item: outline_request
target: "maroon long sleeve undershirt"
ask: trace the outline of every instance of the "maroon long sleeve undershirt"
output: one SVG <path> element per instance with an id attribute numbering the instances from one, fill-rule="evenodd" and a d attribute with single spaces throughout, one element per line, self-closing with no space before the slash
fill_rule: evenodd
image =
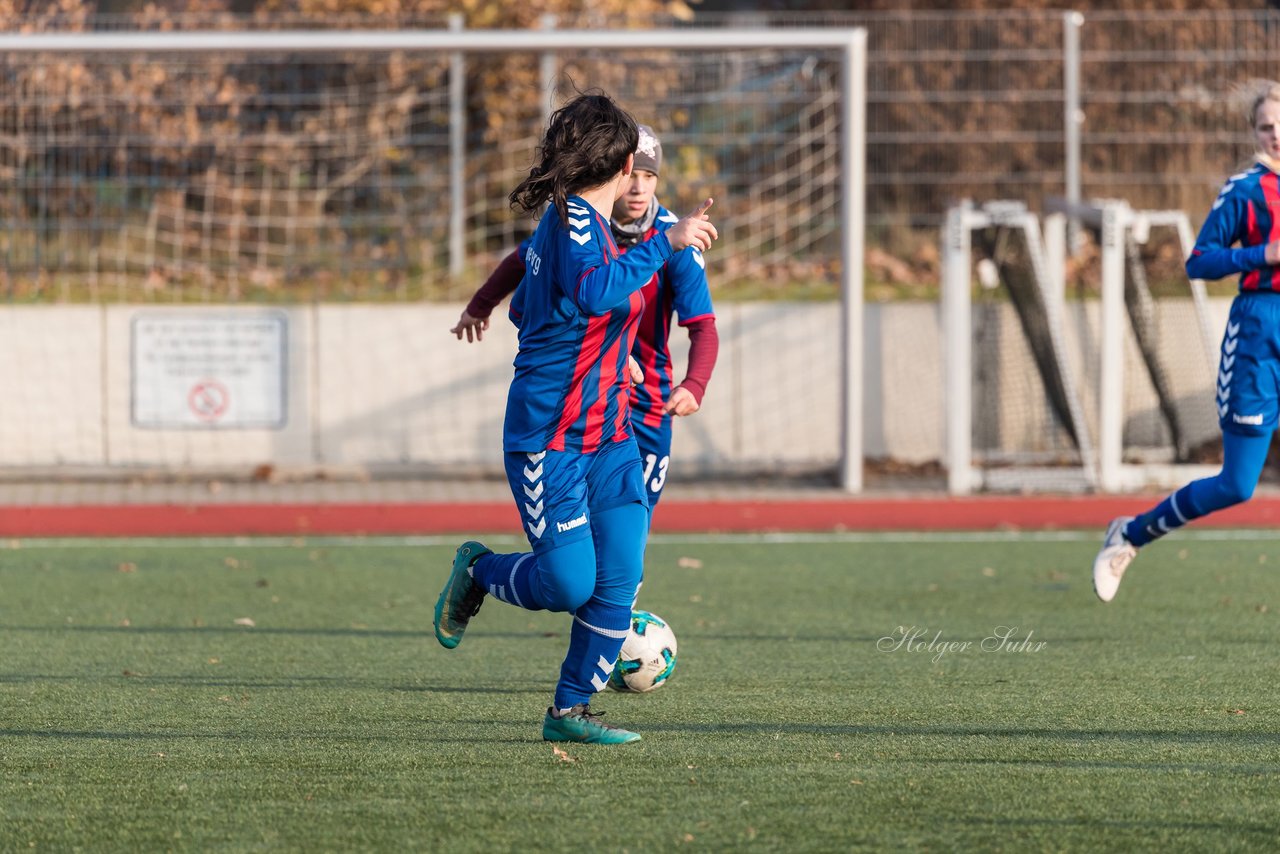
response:
<path id="1" fill-rule="evenodd" d="M 525 267 L 517 252 L 513 251 L 503 259 L 471 299 L 466 308 L 466 313 L 477 319 L 489 317 L 495 307 L 516 290 L 525 274 Z"/>
<path id="2" fill-rule="evenodd" d="M 685 325 L 690 338 L 690 346 L 686 376 L 680 384 L 691 392 L 700 406 L 718 356 L 719 339 L 714 317 L 703 317 Z M 513 251 L 503 259 L 473 296 L 466 308 L 466 313 L 477 319 L 489 317 L 494 309 L 517 288 L 524 275 L 525 267 L 517 252 Z"/>
<path id="3" fill-rule="evenodd" d="M 691 392 L 700 406 L 718 355 L 719 340 L 714 316 L 693 320 L 686 325 L 690 339 L 690 346 L 686 376 L 680 384 Z"/>

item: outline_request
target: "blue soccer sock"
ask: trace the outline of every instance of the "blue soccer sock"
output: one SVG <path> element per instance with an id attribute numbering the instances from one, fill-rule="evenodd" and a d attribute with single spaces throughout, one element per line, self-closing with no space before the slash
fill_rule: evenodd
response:
<path id="1" fill-rule="evenodd" d="M 537 556 L 532 552 L 502 554 L 492 553 L 481 556 L 472 566 L 472 578 L 482 586 L 488 594 L 502 601 L 530 610 L 543 610 L 545 606 L 537 594 L 535 581 L 539 568 Z"/>
<path id="2" fill-rule="evenodd" d="M 1172 493 L 1152 509 L 1134 518 L 1126 527 L 1124 531 L 1125 538 L 1136 547 L 1143 546 L 1186 524 L 1200 515 L 1194 512 L 1189 500 L 1190 483 Z"/>
<path id="3" fill-rule="evenodd" d="M 589 702 L 592 695 L 604 689 L 630 627 L 632 606 L 635 601 L 642 572 L 647 531 L 648 511 L 642 503 L 631 503 L 596 513 L 592 521 L 597 563 L 597 577 L 591 598 L 575 610 L 568 650 L 555 691 L 554 704 L 557 709 L 566 709 L 576 704 Z"/>
<path id="4" fill-rule="evenodd" d="M 554 700 L 555 709 L 565 710 L 579 703 L 588 703 L 594 694 L 604 689 L 630 628 L 631 608 L 608 605 L 592 600 L 577 610 L 571 629 L 569 650 L 562 665 L 560 679 L 555 689 Z"/>
<path id="5" fill-rule="evenodd" d="M 1222 470 L 1215 476 L 1194 481 L 1177 490 L 1149 511 L 1138 516 L 1125 527 L 1124 535 L 1134 547 L 1144 546 L 1195 519 L 1248 500 L 1252 495 L 1261 473 L 1270 444 L 1270 435 L 1250 436 L 1223 432 L 1224 460 Z"/>

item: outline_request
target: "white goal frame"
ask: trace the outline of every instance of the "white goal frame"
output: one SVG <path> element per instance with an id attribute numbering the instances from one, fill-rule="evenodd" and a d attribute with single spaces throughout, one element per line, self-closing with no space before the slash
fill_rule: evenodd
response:
<path id="1" fill-rule="evenodd" d="M 1152 228 L 1175 228 L 1184 258 L 1190 254 L 1195 240 L 1188 215 L 1178 210 L 1134 210 L 1124 200 L 1105 199 L 1083 204 L 1048 198 L 1043 222 L 1019 203 L 993 202 L 978 208 L 967 202 L 949 209 L 943 231 L 942 314 L 946 353 L 946 456 L 949 493 L 962 496 L 987 486 L 984 473 L 973 465 L 972 430 L 972 395 L 971 232 L 997 224 L 1025 229 L 1033 262 L 1042 257 L 1045 268 L 1037 278 L 1047 285 L 1044 295 L 1050 330 L 1058 351 L 1064 323 L 1064 272 L 1069 219 L 1095 226 L 1100 234 L 1101 267 L 1099 333 L 1098 417 L 1081 433 L 1082 487 L 1111 494 L 1155 486 L 1170 487 L 1217 472 L 1216 465 L 1123 462 L 1123 441 L 1125 404 L 1124 363 L 1128 322 L 1125 306 L 1125 234 L 1131 233 L 1138 244 L 1146 243 Z M 1217 373 L 1218 346 L 1209 322 L 1205 282 L 1189 279 L 1189 289 L 1196 311 L 1207 373 L 1211 378 Z M 1030 469 L 1019 469 L 1001 474 L 1002 486 L 1034 491 L 1050 481 L 1060 489 L 1064 478 Z M 1071 400 L 1074 380 L 1063 360 L 1064 380 Z M 1089 433 L 1096 437 L 1096 448 L 1090 444 Z"/>
<path id="2" fill-rule="evenodd" d="M 1061 214 L 1056 221 L 1064 224 L 1067 216 L 1098 228 L 1101 236 L 1101 285 L 1098 485 L 1103 492 L 1125 492 L 1151 486 L 1174 487 L 1190 479 L 1212 475 L 1219 469 L 1215 466 L 1187 464 L 1125 463 L 1123 457 L 1124 401 L 1124 352 L 1127 324 L 1124 299 L 1125 279 L 1125 233 L 1132 232 L 1137 243 L 1146 244 L 1152 227 L 1173 227 L 1177 234 L 1183 259 L 1190 256 L 1195 240 L 1189 217 L 1179 210 L 1134 210 L 1126 201 L 1118 199 L 1100 199 L 1084 204 L 1075 204 L 1052 198 L 1047 200 L 1047 208 Z M 1218 344 L 1208 321 L 1206 288 L 1202 280 L 1188 280 L 1190 294 L 1195 305 L 1208 376 L 1215 377 L 1218 366 Z"/>
<path id="3" fill-rule="evenodd" d="M 942 318 L 946 358 L 946 457 L 949 493 L 962 496 L 987 486 L 983 472 L 973 465 L 972 430 L 972 353 L 971 232 L 997 225 L 1023 230 L 1045 306 L 1052 344 L 1061 368 L 1070 416 L 1077 428 L 1081 466 L 1057 471 L 1052 476 L 1057 483 L 1065 479 L 1075 482 L 1078 489 L 1093 488 L 1097 481 L 1097 461 L 1063 343 L 1063 252 L 1065 233 L 1054 232 L 1055 240 L 1042 239 L 1039 219 L 1019 202 L 990 202 L 977 209 L 968 201 L 950 209 L 944 223 L 942 275 Z M 1035 488 L 1038 469 L 1021 467 L 1002 472 L 1003 481 Z"/>
<path id="4" fill-rule="evenodd" d="M 0 51 L 31 54 L 156 53 L 288 53 L 356 51 L 436 52 L 456 56 L 478 52 L 580 53 L 585 49 L 607 51 L 677 50 L 766 50 L 809 49 L 839 52 L 843 95 L 840 137 L 841 201 L 841 363 L 840 486 L 849 493 L 861 492 L 863 484 L 863 404 L 864 224 L 865 220 L 867 32 L 860 28 L 697 28 L 630 30 L 453 30 L 348 31 L 210 31 L 178 32 L 0 33 Z M 450 204 L 460 205 L 460 190 L 456 189 Z M 455 127 L 454 139 L 462 139 Z M 450 84 L 459 88 L 465 81 Z"/>

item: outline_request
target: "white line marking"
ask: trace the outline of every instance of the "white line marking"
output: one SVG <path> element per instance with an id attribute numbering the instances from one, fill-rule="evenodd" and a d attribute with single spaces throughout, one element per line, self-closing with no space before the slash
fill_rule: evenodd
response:
<path id="1" fill-rule="evenodd" d="M 897 545 L 967 543 L 983 544 L 1006 543 L 1063 542 L 1097 543 L 1102 525 L 1096 529 L 1045 531 L 841 532 L 750 533 L 732 534 L 654 534 L 647 540 L 654 545 L 705 544 L 748 544 L 771 545 L 811 544 L 884 544 Z M 316 548 L 325 547 L 362 548 L 455 547 L 464 535 L 387 536 L 138 538 L 0 538 L 0 552 L 28 549 L 103 549 L 112 547 L 154 549 L 224 548 Z M 1216 541 L 1269 542 L 1280 541 L 1280 529 L 1239 529 L 1183 528 L 1176 533 L 1177 541 Z M 523 537 L 504 535 L 479 537 L 489 546 L 513 547 L 521 552 L 527 549 L 527 542 Z"/>

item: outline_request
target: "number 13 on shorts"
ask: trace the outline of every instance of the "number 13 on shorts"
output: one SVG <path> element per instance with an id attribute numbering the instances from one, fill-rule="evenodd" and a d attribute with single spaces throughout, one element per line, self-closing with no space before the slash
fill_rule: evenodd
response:
<path id="1" fill-rule="evenodd" d="M 654 454 L 646 454 L 644 458 L 644 478 L 647 491 L 656 494 L 661 492 L 664 486 L 669 464 L 669 456 L 664 456 L 660 459 Z"/>

